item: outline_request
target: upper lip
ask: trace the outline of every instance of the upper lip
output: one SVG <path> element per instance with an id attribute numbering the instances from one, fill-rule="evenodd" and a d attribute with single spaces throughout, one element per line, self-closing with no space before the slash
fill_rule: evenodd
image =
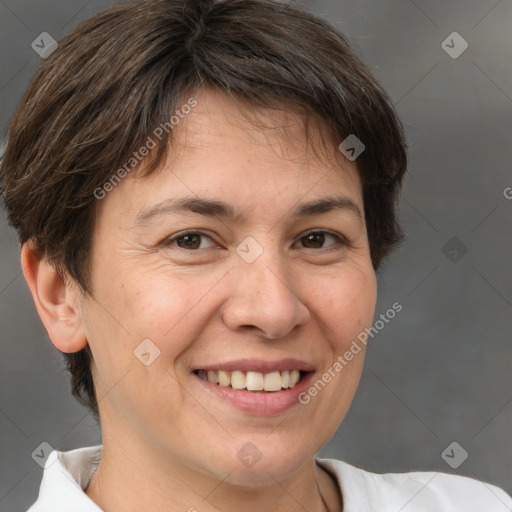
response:
<path id="1" fill-rule="evenodd" d="M 260 359 L 245 359 L 235 360 L 219 363 L 210 364 L 202 366 L 194 366 L 191 371 L 201 370 L 210 371 L 217 371 L 221 370 L 226 371 L 251 371 L 263 373 L 268 373 L 276 371 L 294 370 L 305 371 L 314 371 L 314 366 L 307 362 L 302 360 L 291 358 L 279 359 L 281 360 L 271 361 Z"/>

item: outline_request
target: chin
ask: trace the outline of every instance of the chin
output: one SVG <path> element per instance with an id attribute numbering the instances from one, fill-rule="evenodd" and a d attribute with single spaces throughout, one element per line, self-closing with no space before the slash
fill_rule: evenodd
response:
<path id="1" fill-rule="evenodd" d="M 226 481 L 232 484 L 252 488 L 273 484 L 277 480 L 282 481 L 293 475 L 297 471 L 306 463 L 312 459 L 317 450 L 313 448 L 308 450 L 304 440 L 300 442 L 296 439 L 286 441 L 283 436 L 269 436 L 269 431 L 260 434 L 248 436 L 236 436 L 231 446 L 227 447 L 221 454 L 217 453 L 217 457 L 215 461 L 215 471 L 223 476 L 229 475 Z"/>

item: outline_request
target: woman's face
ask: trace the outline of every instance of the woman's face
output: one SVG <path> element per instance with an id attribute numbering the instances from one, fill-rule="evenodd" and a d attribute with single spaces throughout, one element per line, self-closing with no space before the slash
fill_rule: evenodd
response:
<path id="1" fill-rule="evenodd" d="M 274 128 L 260 129 L 243 117 L 235 103 L 212 90 L 196 94 L 197 104 L 177 128 L 178 141 L 162 169 L 146 178 L 128 174 L 99 204 L 92 254 L 92 283 L 94 294 L 82 306 L 85 332 L 94 357 L 93 372 L 101 414 L 104 444 L 134 446 L 151 458 L 171 461 L 178 467 L 220 479 L 231 473 L 233 481 L 253 485 L 292 474 L 328 441 L 344 417 L 358 385 L 364 358 L 364 349 L 339 371 L 332 371 L 338 356 L 343 356 L 357 335 L 372 323 L 376 298 L 376 281 L 371 262 L 365 224 L 362 191 L 354 163 L 346 161 L 344 167 L 319 161 L 307 148 L 302 126 L 294 116 L 265 118 L 268 125 L 280 126 L 286 122 L 286 140 Z M 331 368 L 331 377 L 314 396 L 307 395 L 307 390 Z M 302 379 L 292 388 L 284 388 L 294 376 L 294 370 L 301 371 Z M 338 206 L 315 207 L 315 202 L 337 200 Z M 252 390 L 224 387 L 229 376 L 235 387 L 249 386 Z"/>

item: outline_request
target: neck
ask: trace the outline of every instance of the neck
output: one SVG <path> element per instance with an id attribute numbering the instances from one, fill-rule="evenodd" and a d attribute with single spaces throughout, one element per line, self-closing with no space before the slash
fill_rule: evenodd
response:
<path id="1" fill-rule="evenodd" d="M 260 512 L 264 510 L 274 510 L 282 512 L 302 512 L 306 510 L 314 512 L 341 512 L 341 500 L 337 485 L 329 474 L 317 465 L 313 459 L 302 465 L 296 472 L 281 480 L 271 477 L 257 486 L 246 486 L 234 481 L 232 473 L 221 479 L 216 479 L 196 469 L 169 459 L 147 445 L 141 446 L 131 442 L 122 447 L 118 438 L 116 443 L 104 442 L 101 462 L 85 492 L 104 512 L 138 512 L 142 509 L 155 510 L 184 510 L 190 512 L 237 512 L 243 507 L 244 512 Z"/>

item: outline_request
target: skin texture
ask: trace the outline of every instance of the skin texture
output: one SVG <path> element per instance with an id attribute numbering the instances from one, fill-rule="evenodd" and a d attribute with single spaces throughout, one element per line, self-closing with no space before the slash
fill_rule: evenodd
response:
<path id="1" fill-rule="evenodd" d="M 94 295 L 82 300 L 73 281 L 62 281 L 47 261 L 31 251 L 28 243 L 22 248 L 22 265 L 39 314 L 56 348 L 69 353 L 90 345 L 94 358 L 93 373 L 99 404 L 103 442 L 103 459 L 86 492 L 105 511 L 165 510 L 232 511 L 244 510 L 323 511 L 322 494 L 330 511 L 343 509 L 333 478 L 314 464 L 314 454 L 329 440 L 345 416 L 358 385 L 364 358 L 364 349 L 306 405 L 298 403 L 284 413 L 271 416 L 243 413 L 231 404 L 207 394 L 190 368 L 242 358 L 276 360 L 290 357 L 305 360 L 316 368 L 313 383 L 346 351 L 358 334 L 372 323 L 376 298 L 376 278 L 371 262 L 364 218 L 362 189 L 354 163 L 317 158 L 307 146 L 300 117 L 273 111 L 256 111 L 267 127 L 256 127 L 241 114 L 239 102 L 206 88 L 193 94 L 198 103 L 176 129 L 177 140 L 163 167 L 150 176 L 127 175 L 98 205 L 91 264 Z M 247 218 L 241 221 L 189 212 L 166 213 L 137 226 L 136 215 L 168 198 L 197 197 L 226 201 Z M 302 202 L 333 196 L 347 196 L 360 208 L 362 218 L 347 208 L 295 219 L 291 212 Z M 250 265 L 235 250 L 248 235 L 255 239 L 264 252 Z M 133 355 L 143 339 L 151 339 L 161 352 L 148 367 Z M 249 441 L 263 454 L 253 467 L 243 465 L 236 454 Z M 201 231 L 205 236 L 192 239 L 194 250 L 176 240 L 164 245 L 164 241 L 185 230 Z M 330 235 L 311 241 L 304 235 L 323 230 L 347 238 L 346 246 Z"/>

